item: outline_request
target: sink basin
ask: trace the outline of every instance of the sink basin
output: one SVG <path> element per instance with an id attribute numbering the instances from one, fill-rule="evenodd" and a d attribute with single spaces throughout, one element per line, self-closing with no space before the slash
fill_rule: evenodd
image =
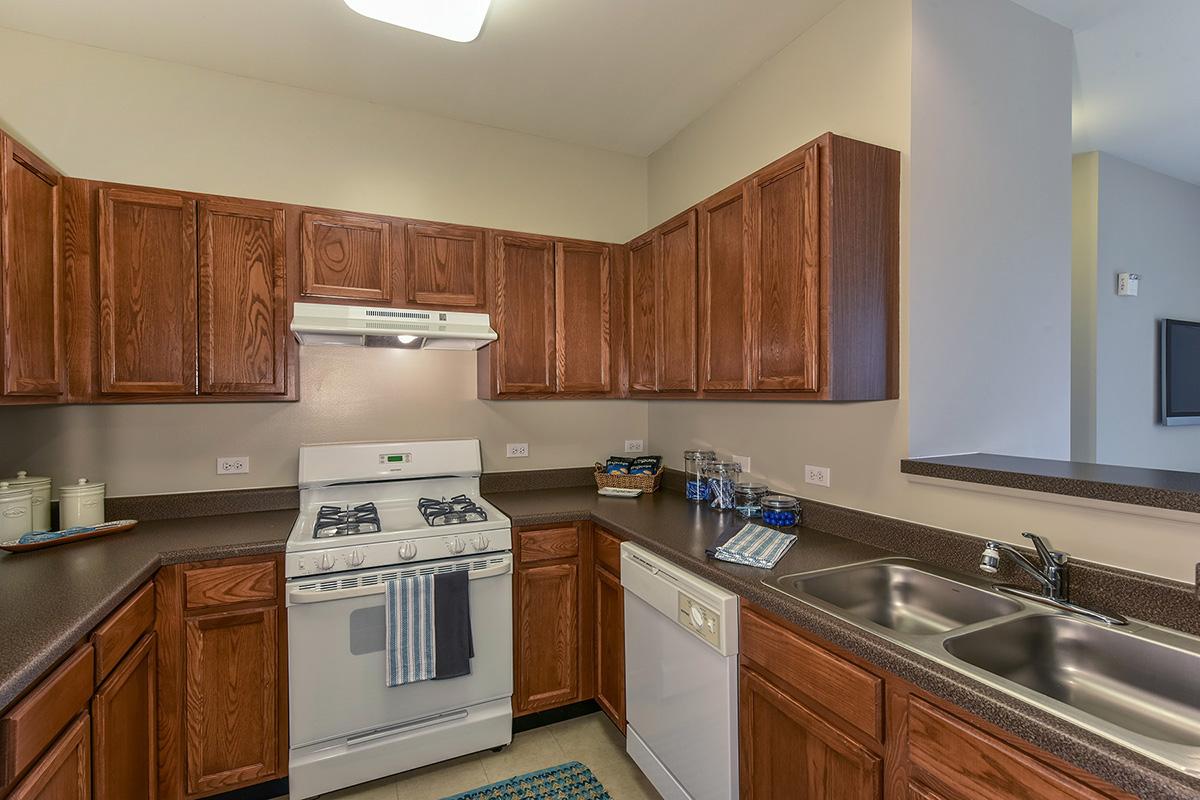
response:
<path id="1" fill-rule="evenodd" d="M 1179 647 L 1069 617 L 1050 615 L 1037 615 L 1019 618 L 948 638 L 943 645 L 951 655 L 976 667 L 1099 718 L 1118 727 L 1160 741 L 1191 747 L 1200 747 L 1200 650 L 1184 646 Z"/>
<path id="2" fill-rule="evenodd" d="M 776 581 L 776 587 L 789 594 L 804 594 L 823 601 L 852 615 L 901 633 L 921 635 L 937 634 L 1022 610 L 1021 604 L 1011 599 L 971 586 L 903 561 L 880 561 L 839 568 L 822 573 L 785 576 Z"/>

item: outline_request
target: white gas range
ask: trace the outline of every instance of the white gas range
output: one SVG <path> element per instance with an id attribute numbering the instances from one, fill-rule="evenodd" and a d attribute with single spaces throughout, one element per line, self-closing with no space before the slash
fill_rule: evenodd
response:
<path id="1" fill-rule="evenodd" d="M 290 793 L 293 798 L 304 798 L 510 742 L 512 714 L 512 565 L 510 520 L 479 496 L 480 454 L 477 440 L 312 445 L 300 447 L 301 509 L 285 550 L 289 628 Z M 474 652 L 469 676 L 386 687 L 384 590 L 388 581 L 411 575 L 454 570 L 467 571 Z"/>

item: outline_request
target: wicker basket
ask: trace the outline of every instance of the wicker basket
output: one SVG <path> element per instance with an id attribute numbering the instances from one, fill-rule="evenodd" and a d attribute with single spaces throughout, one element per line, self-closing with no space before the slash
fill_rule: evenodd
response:
<path id="1" fill-rule="evenodd" d="M 594 475 L 597 488 L 607 488 L 640 489 L 647 494 L 659 490 L 664 467 L 660 467 L 653 475 L 630 475 L 606 474 L 604 465 L 596 462 Z"/>

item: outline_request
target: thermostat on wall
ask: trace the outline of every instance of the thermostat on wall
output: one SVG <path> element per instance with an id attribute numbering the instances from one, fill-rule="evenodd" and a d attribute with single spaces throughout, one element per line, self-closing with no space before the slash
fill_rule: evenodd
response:
<path id="1" fill-rule="evenodd" d="M 1118 278 L 1118 296 L 1138 296 L 1138 287 L 1140 279 L 1140 274 L 1134 273 L 1119 273 Z"/>

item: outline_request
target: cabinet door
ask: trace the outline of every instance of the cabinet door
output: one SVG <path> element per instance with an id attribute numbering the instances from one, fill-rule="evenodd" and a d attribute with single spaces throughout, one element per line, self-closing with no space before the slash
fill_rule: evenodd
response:
<path id="1" fill-rule="evenodd" d="M 633 242 L 629 246 L 628 289 L 629 302 L 628 319 L 629 383 L 632 391 L 652 392 L 657 390 L 657 354 L 656 295 L 655 237 L 651 234 Z"/>
<path id="2" fill-rule="evenodd" d="M 247 203 L 202 200 L 199 207 L 200 252 L 199 257 L 199 360 L 200 392 L 204 394 L 277 394 L 285 392 L 287 354 L 284 209 Z"/>
<path id="3" fill-rule="evenodd" d="M 302 279 L 301 294 L 308 297 L 360 300 L 390 303 L 392 299 L 390 244 L 390 224 L 378 219 L 350 214 L 307 212 L 302 216 Z"/>
<path id="4" fill-rule="evenodd" d="M 658 275 L 656 310 L 658 342 L 658 374 L 657 387 L 659 391 L 694 391 L 696 387 L 696 363 L 697 359 L 696 320 L 697 269 L 696 258 L 696 215 L 693 209 L 660 227 L 656 237 Z"/>
<path id="5" fill-rule="evenodd" d="M 518 568 L 517 572 L 516 607 L 516 680 L 514 703 L 516 713 L 520 714 L 566 704 L 579 699 L 579 591 L 580 569 L 577 562 Z"/>
<path id="6" fill-rule="evenodd" d="M 93 783 L 95 800 L 153 800 L 157 797 L 156 680 L 156 636 L 151 632 L 126 656 L 102 685 L 92 700 L 94 774 Z"/>
<path id="7" fill-rule="evenodd" d="M 611 283 L 611 248 L 605 245 L 558 241 L 555 248 L 556 380 L 558 392 L 606 393 L 611 390 L 610 289 Z"/>
<path id="8" fill-rule="evenodd" d="M 821 299 L 817 145 L 813 145 L 752 178 L 753 230 L 755 249 L 753 260 L 752 308 L 754 352 L 753 365 L 753 386 L 754 390 L 818 391 L 820 387 Z"/>
<path id="9" fill-rule="evenodd" d="M 483 310 L 486 304 L 485 263 L 485 233 L 480 229 L 448 225 L 409 224 L 407 228 L 406 299 L 409 304 L 458 307 L 464 310 Z"/>
<path id="10" fill-rule="evenodd" d="M 169 192 L 112 188 L 101 190 L 99 214 L 100 392 L 107 394 L 145 394 L 168 395 L 194 394 L 196 390 L 196 224 L 195 201 Z"/>
<path id="11" fill-rule="evenodd" d="M 750 234 L 750 186 L 748 182 L 729 189 L 711 198 L 699 207 L 699 268 L 700 274 L 699 317 L 701 350 L 700 367 L 700 388 L 708 391 L 749 390 L 751 385 L 750 255 L 753 249 Z"/>
<path id="12" fill-rule="evenodd" d="M 625 727 L 624 620 L 623 590 L 620 581 L 603 569 L 595 569 L 596 655 L 596 701 L 617 727 L 624 731 Z"/>
<path id="13" fill-rule="evenodd" d="M 91 796 L 91 753 L 89 717 L 85 712 L 68 728 L 32 768 L 25 778 L 13 790 L 6 800 L 88 800 Z"/>
<path id="14" fill-rule="evenodd" d="M 741 667 L 739 752 L 741 796 L 744 800 L 876 800 L 882 796 L 881 761 L 877 756 L 748 669 Z"/>
<path id="15" fill-rule="evenodd" d="M 185 619 L 185 750 L 186 794 L 232 789 L 273 776 L 277 771 L 278 736 L 277 679 L 278 652 L 276 607 L 202 614 Z"/>
<path id="16" fill-rule="evenodd" d="M 3 356 L 0 367 L 2 395 L 52 398 L 61 394 L 63 378 L 58 299 L 60 176 L 23 147 L 0 133 L 3 159 L 0 170 L 0 329 L 3 333 Z"/>
<path id="17" fill-rule="evenodd" d="M 554 392 L 555 314 L 555 287 L 554 242 L 549 238 L 494 234 L 492 243 L 493 271 L 495 286 L 494 322 L 498 335 L 496 346 L 497 389 L 501 393 L 547 394 Z"/>

